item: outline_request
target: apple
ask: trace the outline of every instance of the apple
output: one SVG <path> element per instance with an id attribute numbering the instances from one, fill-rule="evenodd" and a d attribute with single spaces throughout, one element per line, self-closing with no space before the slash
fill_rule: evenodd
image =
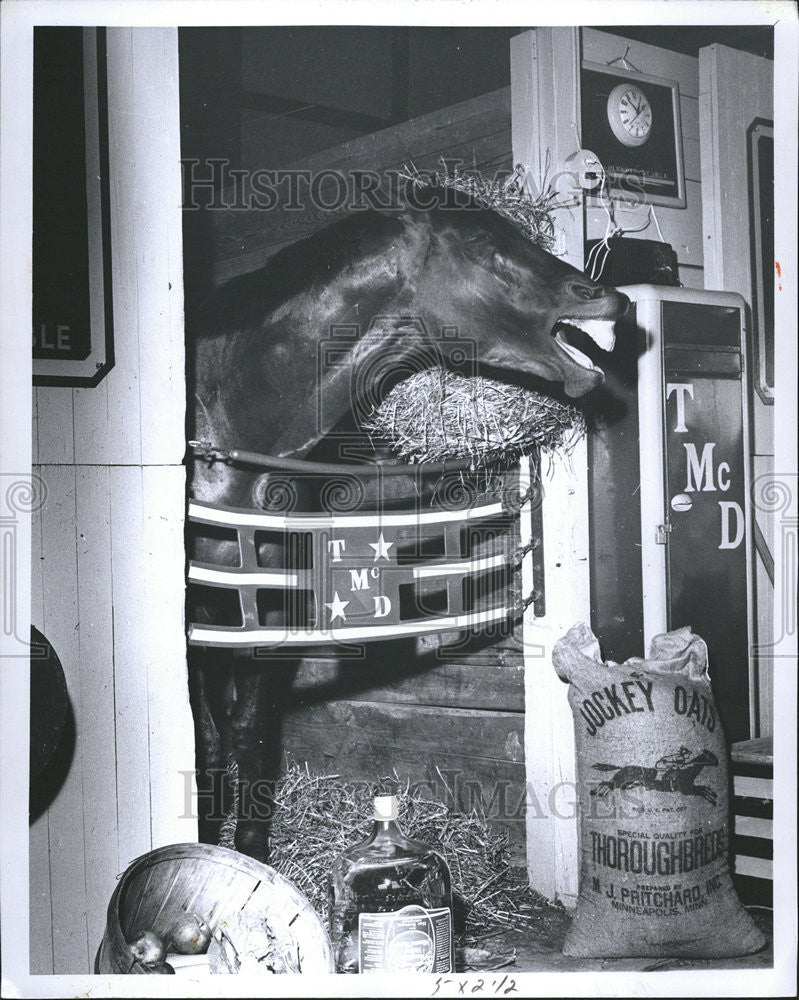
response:
<path id="1" fill-rule="evenodd" d="M 191 912 L 187 912 L 178 918 L 170 929 L 169 936 L 174 951 L 180 954 L 200 954 L 206 952 L 211 939 L 211 930 L 207 923 L 197 914 Z"/>
<path id="2" fill-rule="evenodd" d="M 134 940 L 127 942 L 135 961 L 147 966 L 160 964 L 165 960 L 166 950 L 163 940 L 152 931 L 146 930 L 138 935 Z"/>

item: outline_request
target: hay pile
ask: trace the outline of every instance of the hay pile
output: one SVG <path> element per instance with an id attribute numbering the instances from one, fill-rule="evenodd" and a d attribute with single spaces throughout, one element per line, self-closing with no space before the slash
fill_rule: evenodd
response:
<path id="1" fill-rule="evenodd" d="M 536 392 L 482 377 L 467 377 L 439 368 L 430 368 L 416 373 L 396 385 L 362 422 L 363 429 L 387 443 L 402 458 L 413 463 L 469 458 L 474 469 L 494 464 L 508 466 L 537 449 L 569 451 L 585 431 L 585 419 L 577 408 Z"/>
<path id="2" fill-rule="evenodd" d="M 454 812 L 441 802 L 410 791 L 409 784 L 399 784 L 399 823 L 406 836 L 426 843 L 442 853 L 450 867 L 456 899 L 456 928 L 462 941 L 478 939 L 500 928 L 517 928 L 533 932 L 546 945 L 561 937 L 567 918 L 562 905 L 552 903 L 529 887 L 525 870 L 510 865 L 508 835 L 491 829 L 485 817 L 475 810 L 469 815 Z M 342 782 L 337 775 L 317 775 L 291 760 L 275 791 L 275 808 L 270 840 L 270 865 L 295 883 L 326 923 L 328 919 L 327 877 L 333 857 L 366 837 L 371 830 L 373 795 L 371 783 Z M 235 822 L 226 823 L 220 843 L 231 848 Z"/>

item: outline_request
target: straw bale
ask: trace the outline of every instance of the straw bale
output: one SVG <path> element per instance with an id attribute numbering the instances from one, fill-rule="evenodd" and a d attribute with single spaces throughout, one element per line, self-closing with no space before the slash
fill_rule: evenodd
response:
<path id="1" fill-rule="evenodd" d="M 538 450 L 568 452 L 585 431 L 585 419 L 575 407 L 534 391 L 479 376 L 465 376 L 438 367 L 419 371 L 397 384 L 363 421 L 363 429 L 388 444 L 398 456 L 412 463 L 468 458 L 475 469 L 495 464 L 507 466 L 515 463 L 521 456 Z"/>

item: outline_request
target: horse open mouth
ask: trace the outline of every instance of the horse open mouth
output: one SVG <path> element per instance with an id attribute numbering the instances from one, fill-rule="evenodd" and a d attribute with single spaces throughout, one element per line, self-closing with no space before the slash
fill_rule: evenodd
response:
<path id="1" fill-rule="evenodd" d="M 595 353 L 597 347 L 604 352 L 612 351 L 615 343 L 614 320 L 596 319 L 588 319 L 573 317 L 561 317 L 553 328 L 552 335 L 560 348 L 574 363 L 587 370 L 603 374 L 602 369 L 594 363 L 589 355 Z"/>

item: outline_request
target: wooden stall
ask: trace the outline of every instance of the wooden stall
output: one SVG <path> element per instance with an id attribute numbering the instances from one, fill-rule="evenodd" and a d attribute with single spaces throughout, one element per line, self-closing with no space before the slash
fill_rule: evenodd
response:
<path id="1" fill-rule="evenodd" d="M 305 658 L 297 676 L 284 725 L 285 753 L 320 772 L 340 774 L 344 780 L 370 779 L 396 768 L 401 777 L 417 782 L 441 801 L 453 801 L 461 808 L 479 807 L 510 832 L 513 857 L 522 862 L 525 854 L 524 673 L 521 628 L 492 642 L 475 641 L 447 653 L 437 639 L 407 645 L 405 657 L 390 656 L 378 644 L 367 648 L 366 659 L 349 662 L 320 658 Z M 391 172 L 414 166 L 420 171 L 441 169 L 443 159 L 491 176 L 512 171 L 510 89 L 504 88 L 312 155 L 285 168 L 300 175 L 317 176 L 324 171 L 329 178 L 319 186 L 318 201 L 334 203 L 339 176 L 349 180 L 359 171 L 368 171 L 386 182 Z M 187 270 L 192 264 L 219 283 L 261 265 L 279 249 L 348 213 L 346 204 L 334 212 L 307 206 L 300 210 L 242 211 L 221 209 L 206 212 L 213 258 L 205 261 L 187 256 Z M 219 202 L 233 204 L 233 191 L 221 194 Z"/>

